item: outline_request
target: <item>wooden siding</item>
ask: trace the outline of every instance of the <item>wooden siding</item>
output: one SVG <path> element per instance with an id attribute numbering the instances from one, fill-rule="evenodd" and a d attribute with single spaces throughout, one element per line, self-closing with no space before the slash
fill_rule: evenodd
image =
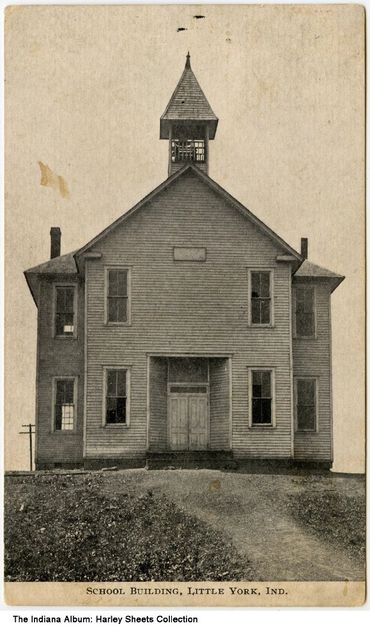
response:
<path id="1" fill-rule="evenodd" d="M 75 277 L 61 276 L 54 279 L 43 278 L 40 282 L 40 298 L 38 316 L 38 333 L 37 380 L 36 393 L 37 397 L 36 434 L 36 465 L 59 463 L 67 462 L 74 463 L 82 462 L 84 377 L 83 372 L 84 357 L 83 353 L 84 337 L 84 286 L 82 282 L 77 283 Z M 57 376 L 72 376 L 77 377 L 77 404 L 76 431 L 72 433 L 64 432 L 54 432 L 52 426 L 53 378 Z M 78 290 L 77 317 L 77 337 L 59 338 L 53 338 L 53 283 L 62 283 L 75 284 Z"/>
<path id="2" fill-rule="evenodd" d="M 185 166 L 193 162 L 170 162 L 169 165 L 169 176 L 173 174 Z M 208 163 L 207 161 L 203 163 L 199 162 L 195 164 L 199 169 L 206 173 L 208 173 Z"/>
<path id="3" fill-rule="evenodd" d="M 210 449 L 226 450 L 230 448 L 230 380 L 228 359 L 215 359 L 211 358 L 209 361 L 210 381 Z"/>
<path id="4" fill-rule="evenodd" d="M 149 373 L 150 371 L 149 388 L 150 403 L 149 408 L 150 412 L 149 427 L 149 449 L 160 451 L 167 449 L 167 359 L 150 357 Z"/>
<path id="5" fill-rule="evenodd" d="M 294 377 L 300 376 L 317 377 L 318 392 L 318 428 L 316 432 L 295 432 L 294 441 L 294 457 L 298 460 L 308 460 L 331 461 L 333 457 L 332 450 L 331 383 L 330 296 L 330 285 L 323 281 L 310 282 L 309 286 L 315 285 L 316 323 L 316 339 L 293 339 L 293 371 Z M 293 285 L 304 285 L 304 279 L 295 279 Z"/>
<path id="6" fill-rule="evenodd" d="M 282 252 L 279 247 L 201 181 L 190 171 L 154 198 L 150 203 L 96 244 L 91 250 L 102 253 L 101 259 L 87 260 L 87 360 L 86 457 L 141 454 L 146 450 L 147 432 L 147 353 L 213 355 L 232 354 L 233 405 L 232 446 L 237 457 L 291 457 L 291 400 L 290 265 L 276 262 L 276 255 Z M 131 365 L 131 427 L 110 429 L 102 426 L 103 365 Z M 254 366 L 275 367 L 277 424 L 273 431 L 250 429 L 248 425 L 248 368 Z M 132 325 L 112 328 L 104 324 L 104 266 L 116 264 L 131 268 L 132 301 L 131 305 Z M 274 269 L 274 328 L 258 328 L 248 327 L 248 271 L 252 267 Z M 207 248 L 207 262 L 173 262 L 172 246 L 198 246 Z"/>

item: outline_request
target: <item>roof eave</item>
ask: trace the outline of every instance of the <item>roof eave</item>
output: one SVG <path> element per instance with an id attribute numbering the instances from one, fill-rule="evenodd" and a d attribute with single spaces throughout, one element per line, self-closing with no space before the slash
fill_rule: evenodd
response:
<path id="1" fill-rule="evenodd" d="M 80 271 L 81 267 L 79 264 L 79 259 L 83 253 L 93 246 L 98 241 L 113 230 L 119 224 L 144 205 L 164 189 L 172 182 L 181 176 L 185 170 L 192 168 L 191 164 L 185 164 L 184 166 L 166 179 L 130 209 L 119 217 L 96 236 L 73 254 L 77 269 Z"/>
<path id="2" fill-rule="evenodd" d="M 209 133 L 209 140 L 214 140 L 218 124 L 218 118 L 212 119 L 203 119 L 195 118 L 191 119 L 173 118 L 165 118 L 162 116 L 160 120 L 160 139 L 170 139 L 170 129 L 172 124 L 177 122 L 186 121 L 190 122 L 205 123 L 208 125 Z"/>
<path id="3" fill-rule="evenodd" d="M 230 194 L 228 192 L 201 170 L 195 166 L 189 166 L 196 170 L 200 178 L 204 179 L 207 184 L 217 192 L 221 194 L 243 215 L 259 228 L 271 239 L 296 258 L 297 262 L 297 268 L 293 271 L 297 271 L 303 261 L 302 255 L 295 250 L 284 240 L 246 207 Z"/>
<path id="4" fill-rule="evenodd" d="M 344 275 L 341 275 L 336 278 L 332 280 L 332 285 L 331 292 L 332 294 L 343 281 L 344 281 L 345 277 Z"/>
<path id="5" fill-rule="evenodd" d="M 32 297 L 37 308 L 38 308 L 38 303 L 34 289 L 35 287 L 36 289 L 36 285 L 32 285 L 32 281 L 31 277 L 36 277 L 36 281 L 38 285 L 39 279 L 39 278 L 37 274 L 32 274 L 27 271 L 24 271 L 24 275 L 29 289 L 31 293 Z"/>
<path id="6" fill-rule="evenodd" d="M 301 282 L 315 282 L 319 281 L 324 282 L 330 284 L 330 292 L 333 293 L 337 288 L 344 280 L 346 276 L 340 275 L 335 275 L 331 276 L 325 275 L 294 275 L 294 280 Z"/>
<path id="7" fill-rule="evenodd" d="M 295 256 L 291 255 L 278 255 L 275 260 L 279 263 L 290 263 L 291 267 L 292 275 L 294 275 L 302 264 L 304 260 L 303 258 L 299 259 Z"/>

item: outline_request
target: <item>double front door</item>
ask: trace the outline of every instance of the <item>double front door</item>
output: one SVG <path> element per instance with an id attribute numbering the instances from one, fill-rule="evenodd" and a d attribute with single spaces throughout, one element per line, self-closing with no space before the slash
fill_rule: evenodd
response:
<path id="1" fill-rule="evenodd" d="M 193 393 L 189 387 L 186 391 L 176 391 L 182 388 L 177 388 L 177 390 L 169 393 L 169 405 L 168 410 L 169 425 L 168 433 L 170 450 L 203 450 L 207 449 L 208 443 L 208 394 L 206 388 L 193 388 Z"/>

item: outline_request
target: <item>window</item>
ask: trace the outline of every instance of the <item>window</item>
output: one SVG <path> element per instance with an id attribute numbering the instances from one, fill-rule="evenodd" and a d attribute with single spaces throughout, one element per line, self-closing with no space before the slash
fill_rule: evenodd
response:
<path id="1" fill-rule="evenodd" d="M 76 290 L 75 286 L 59 285 L 61 286 L 55 286 L 55 323 L 54 332 L 56 337 L 72 337 L 76 335 L 75 319 L 76 301 Z"/>
<path id="2" fill-rule="evenodd" d="M 128 398 L 129 380 L 129 370 L 126 368 L 107 368 L 105 372 L 105 425 L 127 425 L 129 416 Z"/>
<path id="3" fill-rule="evenodd" d="M 55 432 L 69 432 L 75 430 L 76 410 L 76 378 L 72 377 L 64 378 L 54 378 L 54 392 L 53 396 L 54 400 L 54 406 L 53 427 Z"/>
<path id="4" fill-rule="evenodd" d="M 271 310 L 271 271 L 253 271 L 250 273 L 251 293 L 251 312 L 250 319 L 252 325 L 270 325 L 272 321 Z"/>
<path id="5" fill-rule="evenodd" d="M 317 423 L 317 382 L 315 378 L 295 378 L 296 416 L 296 429 L 299 431 L 315 431 Z"/>
<path id="6" fill-rule="evenodd" d="M 300 287 L 295 287 L 294 292 L 294 308 L 295 330 L 295 336 L 297 337 L 306 338 L 315 337 L 315 295 L 313 286 L 302 286 Z"/>
<path id="7" fill-rule="evenodd" d="M 273 379 L 271 370 L 250 370 L 251 390 L 251 426 L 266 425 L 273 425 Z"/>
<path id="8" fill-rule="evenodd" d="M 182 394 L 207 394 L 208 390 L 208 386 L 204 386 L 196 385 L 192 386 L 182 385 L 171 385 L 170 388 L 170 393 L 173 394 L 179 393 Z"/>
<path id="9" fill-rule="evenodd" d="M 107 271 L 107 314 L 106 318 L 108 323 L 113 324 L 129 323 L 129 270 L 120 268 L 109 268 Z"/>

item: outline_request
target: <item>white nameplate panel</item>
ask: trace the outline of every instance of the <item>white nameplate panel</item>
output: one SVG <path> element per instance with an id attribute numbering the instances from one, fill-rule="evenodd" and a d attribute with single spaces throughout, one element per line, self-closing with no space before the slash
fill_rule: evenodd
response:
<path id="1" fill-rule="evenodd" d="M 207 248 L 203 247 L 173 247 L 173 257 L 175 261 L 194 261 L 201 262 L 206 261 Z"/>

